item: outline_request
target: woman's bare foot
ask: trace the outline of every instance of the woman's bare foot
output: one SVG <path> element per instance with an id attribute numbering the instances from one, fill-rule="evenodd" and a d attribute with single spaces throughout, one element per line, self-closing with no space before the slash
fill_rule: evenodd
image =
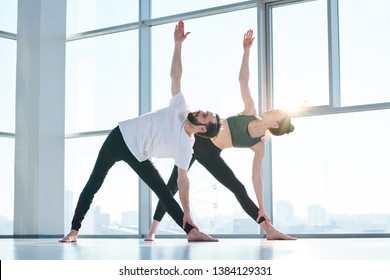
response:
<path id="1" fill-rule="evenodd" d="M 296 240 L 296 238 L 290 236 L 283 233 L 279 231 L 275 228 L 273 226 L 270 222 L 266 226 L 266 236 L 267 240 Z"/>
<path id="2" fill-rule="evenodd" d="M 200 241 L 207 242 L 218 242 L 218 239 L 212 237 L 202 232 L 201 232 L 195 228 L 188 233 L 188 234 L 187 238 L 189 242 L 197 242 L 195 241 L 202 242 Z"/>
<path id="3" fill-rule="evenodd" d="M 144 240 L 145 241 L 154 241 L 155 239 L 155 234 L 154 234 L 150 232 L 149 233 Z"/>
<path id="4" fill-rule="evenodd" d="M 72 230 L 62 239 L 58 241 L 61 243 L 70 243 L 77 242 L 77 238 L 78 232 L 77 230 Z"/>

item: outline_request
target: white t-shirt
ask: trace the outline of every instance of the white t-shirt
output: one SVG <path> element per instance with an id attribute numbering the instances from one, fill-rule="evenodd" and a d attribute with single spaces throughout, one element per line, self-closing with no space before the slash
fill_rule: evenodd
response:
<path id="1" fill-rule="evenodd" d="M 140 162 L 152 157 L 161 158 L 173 158 L 177 166 L 181 169 L 188 170 L 193 151 L 194 137 L 190 137 L 184 129 L 184 124 L 189 112 L 186 102 L 182 93 L 178 93 L 171 99 L 168 107 L 136 117 L 119 123 L 119 127 L 125 142 L 129 149 Z"/>

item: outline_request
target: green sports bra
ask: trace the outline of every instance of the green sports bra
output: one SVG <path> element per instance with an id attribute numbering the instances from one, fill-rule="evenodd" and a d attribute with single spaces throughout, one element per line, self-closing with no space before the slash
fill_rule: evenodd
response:
<path id="1" fill-rule="evenodd" d="M 227 120 L 230 130 L 233 147 L 242 148 L 247 148 L 251 147 L 261 141 L 262 136 L 253 138 L 249 135 L 248 126 L 250 122 L 256 119 L 256 117 L 252 115 L 238 115 L 227 118 Z"/>

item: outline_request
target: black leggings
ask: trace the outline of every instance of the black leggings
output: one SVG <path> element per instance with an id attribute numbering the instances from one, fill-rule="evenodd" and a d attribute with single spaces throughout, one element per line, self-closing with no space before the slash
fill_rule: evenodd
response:
<path id="1" fill-rule="evenodd" d="M 195 160 L 196 160 L 206 168 L 218 181 L 232 192 L 235 196 L 243 209 L 250 217 L 256 221 L 259 209 L 253 201 L 249 197 L 244 185 L 238 180 L 230 168 L 221 157 L 221 150 L 213 144 L 211 140 L 197 136 L 193 147 L 194 151 L 191 161 L 190 168 Z M 173 170 L 167 185 L 170 189 L 173 195 L 178 191 L 177 182 L 178 172 L 176 165 Z M 160 200 L 157 205 L 153 219 L 157 221 L 161 221 L 166 212 Z M 258 223 L 260 223 L 265 220 L 262 216 Z"/>
<path id="2" fill-rule="evenodd" d="M 110 168 L 117 162 L 122 160 L 126 162 L 155 193 L 158 197 L 163 206 L 179 226 L 182 227 L 184 214 L 179 205 L 173 197 L 169 189 L 166 185 L 159 173 L 150 160 L 140 162 L 135 158 L 126 145 L 121 134 L 119 127 L 116 127 L 108 136 L 102 146 L 97 158 L 94 168 L 86 185 L 80 195 L 72 222 L 72 229 L 79 230 L 81 226 L 81 223 L 89 209 L 95 195 L 100 188 Z M 194 228 L 188 224 L 184 228 L 184 232 L 188 233 Z"/>

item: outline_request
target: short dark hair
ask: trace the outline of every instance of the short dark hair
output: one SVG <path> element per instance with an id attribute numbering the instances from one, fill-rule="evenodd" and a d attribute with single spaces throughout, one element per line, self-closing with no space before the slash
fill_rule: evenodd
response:
<path id="1" fill-rule="evenodd" d="M 211 121 L 207 124 L 205 126 L 207 130 L 206 132 L 202 133 L 196 133 L 196 135 L 197 135 L 204 138 L 212 138 L 216 136 L 217 136 L 220 131 L 220 130 L 222 123 L 218 114 L 216 114 L 216 119 L 217 119 L 216 123 L 211 122 Z"/>
<path id="2" fill-rule="evenodd" d="M 293 124 L 291 124 L 291 119 L 290 115 L 287 114 L 287 115 L 277 122 L 278 126 L 278 128 L 269 128 L 269 131 L 275 136 L 279 136 L 283 135 L 287 133 L 288 134 L 294 131 L 295 128 Z"/>

